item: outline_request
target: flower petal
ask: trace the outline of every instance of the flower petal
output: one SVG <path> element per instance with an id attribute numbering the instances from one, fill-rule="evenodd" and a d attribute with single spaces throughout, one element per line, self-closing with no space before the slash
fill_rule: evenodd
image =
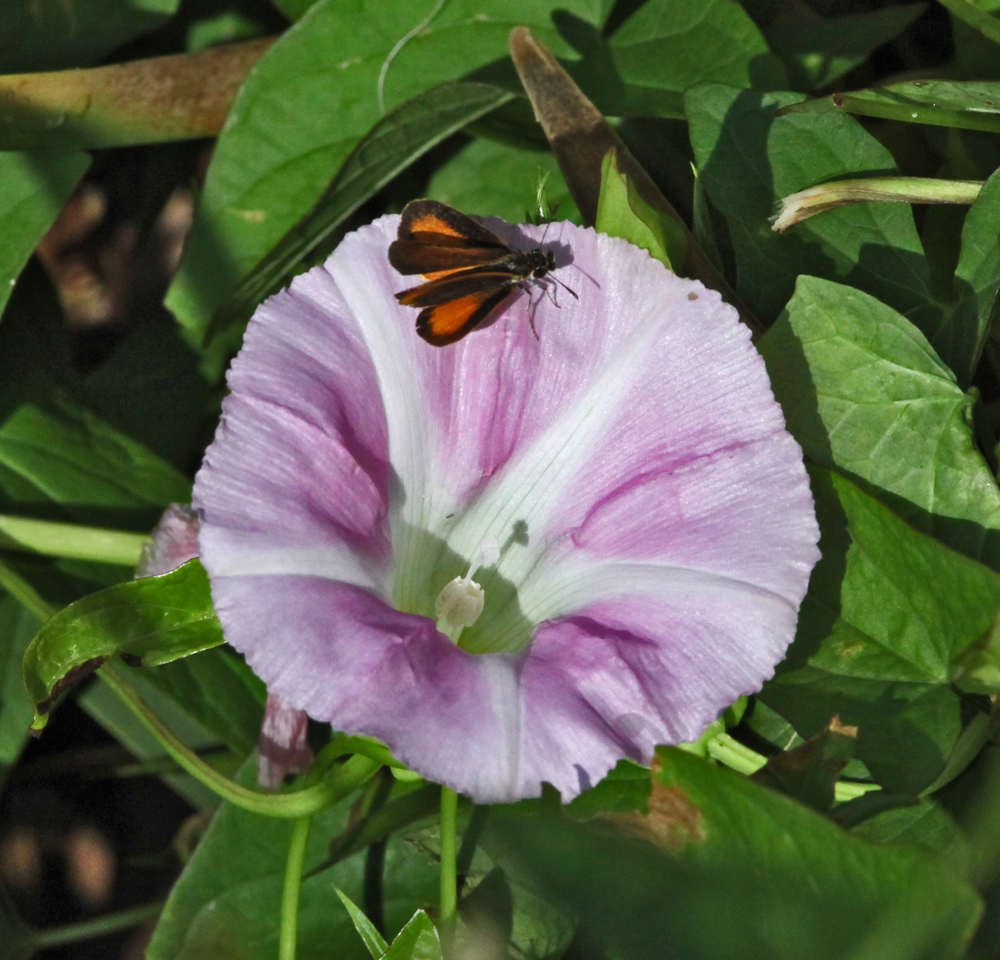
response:
<path id="1" fill-rule="evenodd" d="M 223 403 L 223 421 L 198 476 L 193 503 L 202 515 L 201 552 L 213 576 L 268 572 L 314 573 L 353 583 L 388 594 L 392 559 L 385 525 L 389 495 L 386 426 L 379 385 L 363 343 L 327 273 L 313 270 L 305 281 L 265 302 L 247 332 L 244 349 L 234 362 L 227 379 L 232 393 Z M 342 316 L 346 322 L 331 327 L 329 317 Z"/>
<path id="2" fill-rule="evenodd" d="M 307 741 L 308 717 L 305 711 L 296 709 L 276 695 L 269 693 L 267 697 L 264 719 L 258 743 L 258 782 L 267 789 L 276 790 L 281 786 L 285 776 L 290 773 L 305 773 L 315 759 Z"/>
<path id="3" fill-rule="evenodd" d="M 135 574 L 137 578 L 159 575 L 169 572 L 197 556 L 199 551 L 198 543 L 199 527 L 198 516 L 188 504 L 173 503 L 168 506 L 151 535 L 151 540 L 143 546 Z"/>

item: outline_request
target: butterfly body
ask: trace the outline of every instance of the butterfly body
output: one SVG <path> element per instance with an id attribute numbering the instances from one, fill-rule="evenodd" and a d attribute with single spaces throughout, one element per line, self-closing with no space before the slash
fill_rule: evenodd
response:
<path id="1" fill-rule="evenodd" d="M 514 250 L 492 231 L 447 205 L 433 200 L 417 200 L 408 204 L 402 213 L 397 239 L 389 247 L 389 262 L 401 275 L 422 275 L 426 282 L 395 295 L 402 304 L 422 308 L 417 320 L 417 332 L 426 341 L 439 347 L 458 341 L 491 315 L 516 288 L 541 279 L 556 268 L 554 253 L 538 248 L 526 251 Z"/>

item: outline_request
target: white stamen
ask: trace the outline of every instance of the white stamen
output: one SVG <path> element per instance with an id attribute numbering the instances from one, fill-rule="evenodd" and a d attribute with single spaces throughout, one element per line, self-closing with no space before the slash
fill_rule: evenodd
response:
<path id="1" fill-rule="evenodd" d="M 480 585 L 471 579 L 480 566 L 490 566 L 496 563 L 500 555 L 499 545 L 496 537 L 490 533 L 482 541 L 470 564 L 467 574 L 463 577 L 456 577 L 443 588 L 435 603 L 435 612 L 439 622 L 439 628 L 448 634 L 456 643 L 463 628 L 474 624 L 482 612 L 485 604 L 485 592 Z"/>
<path id="2" fill-rule="evenodd" d="M 499 560 L 500 551 L 497 539 L 493 534 L 486 534 L 471 562 L 465 578 L 467 580 L 473 576 L 480 566 L 491 566 Z"/>

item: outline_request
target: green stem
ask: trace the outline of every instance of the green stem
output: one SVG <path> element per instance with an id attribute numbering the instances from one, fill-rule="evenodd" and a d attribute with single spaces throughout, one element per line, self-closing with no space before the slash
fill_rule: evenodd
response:
<path id="1" fill-rule="evenodd" d="M 764 766 L 767 762 L 767 758 L 745 746 L 728 734 L 722 732 L 708 742 L 708 756 L 747 776 L 751 775 Z"/>
<path id="2" fill-rule="evenodd" d="M 294 823 L 287 860 L 281 908 L 279 942 L 279 960 L 295 960 L 296 952 L 298 906 L 306 847 L 312 820 L 311 815 L 299 819 Z"/>
<path id="3" fill-rule="evenodd" d="M 443 927 L 449 926 L 453 920 L 457 907 L 456 833 L 458 793 L 442 785 L 441 792 L 440 835 L 440 922 Z"/>
<path id="4" fill-rule="evenodd" d="M 103 665 L 98 673 L 144 726 L 183 769 L 225 800 L 251 812 L 273 817 L 296 819 L 314 814 L 346 796 L 371 777 L 383 764 L 382 758 L 374 759 L 361 753 L 370 745 L 362 738 L 339 738 L 325 748 L 321 757 L 337 757 L 353 749 L 357 753 L 328 778 L 321 782 L 290 794 L 271 794 L 259 793 L 237 784 L 206 763 L 184 744 L 176 736 L 142 700 L 109 662 Z"/>
<path id="5" fill-rule="evenodd" d="M 30 948 L 32 953 L 43 950 L 90 939 L 130 928 L 159 915 L 164 905 L 161 900 L 81 922 L 46 930 L 33 930 L 19 938 L 16 947 Z"/>
<path id="6" fill-rule="evenodd" d="M 150 540 L 148 535 L 122 531 L 46 521 L 0 514 L 0 548 L 17 550 L 67 558 L 112 563 L 133 567 L 138 563 L 143 545 Z"/>
<path id="7" fill-rule="evenodd" d="M 303 876 L 305 855 L 312 819 L 310 815 L 299 818 L 293 826 L 286 866 L 280 916 L 279 943 L 279 960 L 295 960 L 297 940 L 297 925 L 299 898 Z M 343 742 L 352 738 L 341 737 L 333 740 L 324 747 L 316 758 L 305 779 L 305 788 L 309 789 L 321 783 L 323 776 L 343 753 L 341 746 Z"/>

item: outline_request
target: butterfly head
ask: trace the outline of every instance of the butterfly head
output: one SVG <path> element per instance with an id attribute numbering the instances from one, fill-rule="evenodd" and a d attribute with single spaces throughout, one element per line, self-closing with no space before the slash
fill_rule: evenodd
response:
<path id="1" fill-rule="evenodd" d="M 530 276 L 534 279 L 540 279 L 556 269 L 555 257 L 553 251 L 537 248 L 526 253 L 527 261 L 530 268 Z"/>

